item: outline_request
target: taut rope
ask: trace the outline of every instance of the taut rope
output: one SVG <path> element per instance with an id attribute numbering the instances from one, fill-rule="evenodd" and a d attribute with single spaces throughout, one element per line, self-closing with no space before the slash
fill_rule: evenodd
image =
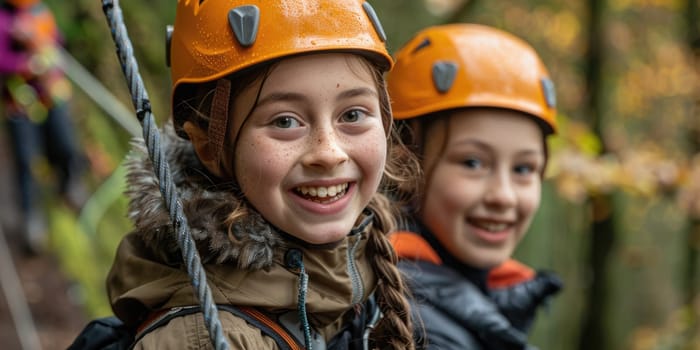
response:
<path id="1" fill-rule="evenodd" d="M 170 218 L 177 235 L 177 241 L 193 287 L 196 291 L 212 343 L 217 350 L 228 350 L 228 345 L 225 340 L 222 332 L 222 328 L 201 261 L 189 229 L 189 225 L 176 192 L 169 167 L 160 143 L 160 134 L 158 130 L 152 113 L 148 95 L 138 69 L 138 65 L 133 54 L 133 48 L 124 23 L 121 9 L 118 0 L 102 0 L 102 6 L 108 21 L 113 39 L 115 43 L 122 70 L 126 78 L 137 117 L 142 127 L 143 137 L 146 142 L 149 155 L 154 167 L 154 171 L 159 181 L 160 190 L 170 214 Z"/>

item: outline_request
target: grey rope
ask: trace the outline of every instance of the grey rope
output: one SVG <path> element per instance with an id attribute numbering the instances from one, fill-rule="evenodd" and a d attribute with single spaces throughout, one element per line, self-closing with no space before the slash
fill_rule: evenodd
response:
<path id="1" fill-rule="evenodd" d="M 304 337 L 305 346 L 306 350 L 312 350 L 311 342 L 310 327 L 307 315 L 306 308 L 306 296 L 308 288 L 308 275 L 306 271 L 302 261 L 300 261 L 300 277 L 298 301 L 298 311 L 299 315 L 302 325 L 302 329 Z"/>
<path id="2" fill-rule="evenodd" d="M 160 144 L 160 135 L 155 122 L 146 90 L 138 70 L 138 65 L 134 57 L 133 50 L 123 19 L 122 13 L 118 0 L 102 0 L 102 6 L 110 26 L 112 36 L 115 43 L 122 70 L 126 78 L 138 119 L 142 126 L 143 137 L 146 142 L 150 158 L 159 181 L 160 190 L 170 214 L 170 218 L 177 234 L 177 242 L 180 248 L 187 270 L 201 306 L 210 338 L 216 350 L 229 349 L 222 332 L 222 328 L 202 264 L 190 232 L 187 219 L 184 214 L 173 183 L 170 169 Z"/>

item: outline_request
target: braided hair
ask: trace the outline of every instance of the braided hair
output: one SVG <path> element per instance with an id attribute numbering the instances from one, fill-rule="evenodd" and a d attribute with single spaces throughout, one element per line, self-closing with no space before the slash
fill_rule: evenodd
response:
<path id="1" fill-rule="evenodd" d="M 393 124 L 389 124 L 388 139 L 388 155 L 382 183 L 379 190 L 369 203 L 368 208 L 374 213 L 375 221 L 368 240 L 366 253 L 370 260 L 373 269 L 379 280 L 375 294 L 383 316 L 375 331 L 370 337 L 374 348 L 383 349 L 416 349 L 413 337 L 413 326 L 408 299 L 409 291 L 397 266 L 398 258 L 386 235 L 396 230 L 402 217 L 399 208 L 412 201 L 419 178 L 418 174 L 420 167 L 417 159 L 402 142 L 399 134 Z M 378 68 L 373 70 L 382 108 L 382 117 L 392 120 L 389 98 L 383 78 Z"/>

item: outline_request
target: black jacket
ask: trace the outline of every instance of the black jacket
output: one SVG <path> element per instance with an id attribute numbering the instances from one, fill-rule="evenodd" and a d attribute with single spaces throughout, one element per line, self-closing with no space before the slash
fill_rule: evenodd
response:
<path id="1" fill-rule="evenodd" d="M 482 273 L 483 280 L 476 280 L 477 274 L 466 274 L 446 264 L 438 264 L 434 261 L 424 260 L 419 257 L 402 254 L 402 249 L 397 249 L 401 259 L 399 265 L 413 294 L 412 309 L 415 322 L 419 349 L 458 349 L 462 350 L 501 349 L 537 349 L 527 343 L 527 333 L 539 307 L 562 288 L 562 283 L 558 277 L 550 272 L 539 271 L 530 278 L 511 285 L 494 288 L 487 287 L 486 279 L 489 271 Z"/>

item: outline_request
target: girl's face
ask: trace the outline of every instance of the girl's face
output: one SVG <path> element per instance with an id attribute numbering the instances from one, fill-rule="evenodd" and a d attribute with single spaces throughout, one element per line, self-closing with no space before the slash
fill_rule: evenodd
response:
<path id="1" fill-rule="evenodd" d="M 540 203 L 541 189 L 541 171 L 545 163 L 543 135 L 538 125 L 528 117 L 519 112 L 497 109 L 469 109 L 456 112 L 445 123 L 438 122 L 426 133 L 425 164 L 432 165 L 424 194 L 421 216 L 422 220 L 446 249 L 461 262 L 479 268 L 491 268 L 507 260 L 525 234 Z M 444 137 L 446 138 L 444 150 L 440 153 Z"/>
<path id="2" fill-rule="evenodd" d="M 325 53 L 285 59 L 273 67 L 262 87 L 256 83 L 234 100 L 234 113 L 245 114 L 255 104 L 239 133 L 235 150 L 235 176 L 246 198 L 269 222 L 284 231 L 309 243 L 320 244 L 338 241 L 348 234 L 378 188 L 386 161 L 387 145 L 377 88 L 369 67 L 362 59 L 353 55 Z"/>

